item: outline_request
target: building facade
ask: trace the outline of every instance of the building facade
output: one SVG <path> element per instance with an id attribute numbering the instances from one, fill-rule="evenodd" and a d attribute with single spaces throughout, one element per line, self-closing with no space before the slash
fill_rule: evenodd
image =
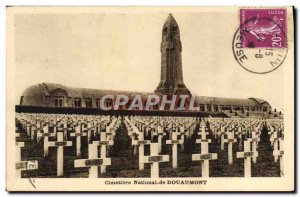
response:
<path id="1" fill-rule="evenodd" d="M 141 95 L 143 102 L 146 102 L 147 96 L 154 93 L 122 91 L 78 88 L 67 87 L 61 84 L 43 83 L 42 84 L 34 85 L 26 89 L 23 93 L 20 99 L 20 106 L 27 106 L 52 107 L 96 108 L 100 108 L 100 99 L 105 95 L 128 95 L 130 102 L 135 95 Z M 157 95 L 187 95 L 191 96 L 190 92 L 183 82 L 182 61 L 181 56 L 182 48 L 179 27 L 174 17 L 170 14 L 163 26 L 162 32 L 161 53 L 161 79 L 158 86 L 154 92 Z M 212 97 L 196 96 L 195 103 L 201 112 L 218 113 L 223 112 L 230 116 L 238 116 L 243 117 L 252 116 L 258 116 L 265 117 L 272 112 L 272 107 L 267 101 L 258 98 L 238 99 Z M 113 99 L 105 99 L 105 106 L 114 106 L 115 100 Z M 150 110 L 156 110 L 158 106 L 153 106 Z M 123 106 L 122 110 L 126 110 L 129 106 Z M 187 106 L 191 99 L 187 99 L 186 104 Z"/>

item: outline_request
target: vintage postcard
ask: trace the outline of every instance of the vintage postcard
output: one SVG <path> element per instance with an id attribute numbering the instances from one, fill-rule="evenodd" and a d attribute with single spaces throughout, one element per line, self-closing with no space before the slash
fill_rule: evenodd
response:
<path id="1" fill-rule="evenodd" d="M 7 7 L 7 179 L 7 191 L 127 191 L 140 192 L 144 191 L 193 192 L 218 191 L 294 191 L 295 178 L 294 99 L 294 30 L 293 7 L 89 7 L 13 7 Z"/>

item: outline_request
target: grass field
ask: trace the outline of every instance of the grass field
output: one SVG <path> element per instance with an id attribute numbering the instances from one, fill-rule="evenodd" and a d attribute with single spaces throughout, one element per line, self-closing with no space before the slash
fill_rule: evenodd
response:
<path id="1" fill-rule="evenodd" d="M 115 141 L 115 145 L 109 148 L 106 155 L 111 158 L 112 165 L 107 167 L 107 172 L 104 174 L 99 174 L 99 177 L 107 178 L 122 177 L 132 178 L 135 177 L 150 177 L 150 164 L 145 164 L 145 170 L 140 171 L 138 168 L 138 154 L 134 155 L 132 146 L 130 145 L 131 141 L 127 135 L 127 131 L 123 123 L 116 132 Z M 25 146 L 22 150 L 22 160 L 39 160 L 39 169 L 31 171 L 22 171 L 22 177 L 56 177 L 56 148 L 49 148 L 49 154 L 47 158 L 43 158 L 43 146 L 42 141 L 38 144 L 34 141 L 29 139 L 24 129 L 22 130 L 21 139 L 25 142 Z M 200 161 L 192 161 L 192 154 L 196 153 L 200 153 L 200 145 L 195 144 L 195 135 L 190 140 L 186 140 L 184 147 L 184 152 L 179 145 L 178 148 L 179 152 L 178 157 L 178 169 L 172 169 L 172 162 L 160 163 L 160 177 L 201 177 L 201 166 Z M 236 158 L 236 151 L 243 151 L 238 145 L 239 142 L 234 144 L 233 151 L 233 164 L 228 165 L 227 148 L 226 144 L 224 151 L 220 151 L 220 146 L 215 139 L 209 146 L 209 153 L 218 153 L 218 160 L 210 160 L 210 177 L 243 177 L 244 173 L 244 160 Z M 269 136 L 266 134 L 267 130 L 263 130 L 261 136 L 261 141 L 258 147 L 259 156 L 255 164 L 252 163 L 252 177 L 279 177 L 280 173 L 279 168 L 279 162 L 275 163 L 273 159 L 271 145 L 269 141 Z M 75 146 L 64 148 L 64 177 L 88 177 L 88 168 L 74 168 L 74 159 L 88 158 L 87 145 L 88 143 L 86 138 L 82 138 L 82 153 L 81 157 L 76 157 Z M 166 145 L 164 140 L 163 145 L 162 154 L 172 155 L 171 145 Z M 149 155 L 149 147 L 145 145 L 145 155 Z M 68 138 L 75 144 L 75 138 Z"/>

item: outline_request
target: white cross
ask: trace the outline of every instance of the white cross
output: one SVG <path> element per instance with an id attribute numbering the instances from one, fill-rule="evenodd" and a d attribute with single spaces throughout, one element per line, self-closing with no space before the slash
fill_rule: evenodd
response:
<path id="1" fill-rule="evenodd" d="M 90 143 L 93 129 L 92 128 L 89 120 L 88 122 L 87 120 L 86 127 L 83 131 L 87 133 L 88 143 Z"/>
<path id="2" fill-rule="evenodd" d="M 267 132 L 270 134 L 271 134 L 271 136 L 270 140 L 274 150 L 278 150 L 278 142 L 280 141 L 276 140 L 274 140 L 278 138 L 278 134 L 277 130 L 273 129 L 273 127 L 271 127 L 271 132 Z M 278 161 L 278 157 L 280 156 L 277 155 L 275 156 L 274 157 L 274 162 L 277 162 Z"/>
<path id="3" fill-rule="evenodd" d="M 243 130 L 242 126 L 239 126 L 237 132 L 234 132 L 238 135 L 239 145 L 238 143 L 239 149 L 239 150 L 242 149 L 242 138 Z"/>
<path id="4" fill-rule="evenodd" d="M 165 134 L 162 126 L 158 125 L 157 133 L 158 139 L 158 150 L 160 154 L 162 150 L 162 140 L 163 136 L 167 135 Z"/>
<path id="5" fill-rule="evenodd" d="M 252 143 L 252 149 L 253 151 L 257 151 L 258 142 L 260 141 L 260 137 L 259 139 L 256 135 L 257 133 L 252 131 L 252 138 L 248 138 L 247 140 L 250 141 L 251 145 Z M 253 163 L 257 163 L 257 157 L 255 156 L 252 157 Z"/>
<path id="6" fill-rule="evenodd" d="M 224 148 L 224 144 L 225 130 L 225 126 L 221 126 L 221 132 L 220 130 L 221 138 L 221 149 L 223 152 Z"/>
<path id="7" fill-rule="evenodd" d="M 138 140 L 134 140 L 132 141 L 132 145 L 138 145 L 139 147 L 139 170 L 144 170 L 144 165 L 143 161 L 144 155 L 144 146 L 147 144 L 151 144 L 151 141 L 149 140 L 144 140 L 144 134 L 142 131 L 138 133 Z"/>
<path id="8" fill-rule="evenodd" d="M 31 125 L 29 121 L 27 122 L 26 123 L 26 131 L 28 136 L 31 136 Z"/>
<path id="9" fill-rule="evenodd" d="M 57 149 L 57 176 L 63 176 L 63 163 L 64 155 L 63 151 L 64 147 L 68 146 L 72 146 L 72 141 L 63 141 L 63 132 L 57 132 L 57 141 L 50 141 L 49 143 L 49 147 L 56 147 Z"/>
<path id="10" fill-rule="evenodd" d="M 56 136 L 57 130 L 57 122 L 53 120 L 51 121 L 50 122 L 49 127 L 53 127 L 53 132 Z"/>
<path id="11" fill-rule="evenodd" d="M 80 124 L 76 126 L 75 129 L 75 133 L 71 133 L 70 136 L 72 137 L 76 137 L 76 154 L 78 157 L 81 156 L 81 136 L 85 136 L 88 134 L 84 133 L 81 133 L 81 126 Z"/>
<path id="12" fill-rule="evenodd" d="M 54 137 L 56 135 L 53 133 L 49 133 L 49 130 L 47 125 L 45 128 L 41 130 L 42 131 L 37 133 L 37 138 L 42 138 L 43 136 L 44 140 L 43 145 L 44 153 L 44 157 L 48 156 L 48 151 L 49 145 L 48 141 L 49 142 L 48 138 L 50 137 Z"/>
<path id="13" fill-rule="evenodd" d="M 181 125 L 179 128 L 180 134 L 179 132 L 180 138 L 181 139 L 183 143 L 181 145 L 181 151 L 184 151 L 184 143 L 186 131 L 185 133 L 185 127 Z"/>
<path id="14" fill-rule="evenodd" d="M 68 129 L 69 131 L 68 124 L 68 120 L 65 118 L 63 121 L 63 130 L 64 138 L 67 139 Z"/>
<path id="15" fill-rule="evenodd" d="M 106 134 L 108 133 L 104 132 L 101 132 L 100 135 L 100 141 L 94 141 L 93 144 L 95 144 L 99 146 L 100 146 L 100 158 L 103 159 L 107 158 L 106 156 L 107 152 L 106 149 L 108 145 L 113 145 L 114 142 L 111 140 L 107 140 L 107 136 Z M 106 165 L 102 165 L 101 168 L 101 173 L 105 173 L 106 171 Z"/>
<path id="16" fill-rule="evenodd" d="M 166 140 L 166 144 L 172 144 L 172 164 L 173 168 L 177 168 L 177 145 L 179 144 L 183 144 L 183 140 L 179 140 L 177 139 L 178 135 L 178 133 L 176 132 L 172 132 L 172 139 L 170 140 Z"/>
<path id="17" fill-rule="evenodd" d="M 38 121 L 37 123 L 38 127 L 36 129 L 36 135 L 37 139 L 36 137 L 37 143 L 38 141 L 39 143 L 41 136 L 42 138 L 41 133 L 44 133 L 44 128 L 43 123 Z"/>
<path id="18" fill-rule="evenodd" d="M 251 151 L 250 148 L 250 142 L 249 140 L 245 140 L 244 143 L 244 152 L 237 152 L 237 158 L 244 158 L 244 176 L 247 177 L 251 177 L 251 158 L 254 157 L 258 157 L 258 152 L 256 151 Z"/>
<path id="19" fill-rule="evenodd" d="M 150 156 L 144 156 L 143 161 L 144 159 L 143 163 L 150 163 L 151 165 L 151 178 L 159 178 L 159 163 L 162 162 L 168 162 L 169 160 L 169 155 L 159 155 L 158 148 L 158 143 L 151 143 L 150 146 Z"/>
<path id="20" fill-rule="evenodd" d="M 227 132 L 227 139 L 222 140 L 225 142 L 223 143 L 228 143 L 228 164 L 232 164 L 233 162 L 233 155 L 232 151 L 233 147 L 233 143 L 237 142 L 237 140 L 238 139 L 234 138 L 234 132 Z"/>
<path id="21" fill-rule="evenodd" d="M 215 126 L 216 125 L 211 125 L 211 128 L 214 139 L 217 137 L 217 132 Z"/>
<path id="22" fill-rule="evenodd" d="M 196 139 L 196 143 L 200 143 L 201 145 L 201 154 L 192 154 L 192 160 L 195 161 L 201 161 L 202 175 L 202 177 L 209 177 L 209 160 L 216 160 L 217 158 L 217 154 L 215 153 L 209 153 L 208 148 L 208 144 L 211 143 L 211 139 Z"/>
<path id="23" fill-rule="evenodd" d="M 111 165 L 111 158 L 98 158 L 98 145 L 94 143 L 92 144 L 88 144 L 89 158 L 90 159 L 82 159 L 74 160 L 74 166 L 75 168 L 82 167 L 89 167 L 89 178 L 98 178 L 98 167 L 101 166 L 106 166 Z"/>
<path id="24" fill-rule="evenodd" d="M 280 163 L 280 176 L 283 177 L 284 175 L 284 159 L 283 161 L 284 153 L 284 140 L 280 138 L 274 138 L 275 141 L 279 141 L 279 145 L 280 147 L 279 149 L 275 149 L 274 148 L 273 153 L 274 158 L 275 156 L 279 157 Z"/>
<path id="25" fill-rule="evenodd" d="M 38 162 L 37 160 L 27 161 L 22 161 L 21 158 L 21 148 L 24 147 L 24 142 L 16 142 L 16 151 L 15 155 L 16 159 L 16 167 L 15 165 L 16 172 L 16 176 L 17 178 L 21 178 L 21 171 L 26 170 L 34 170 L 38 169 Z"/>
<path id="26" fill-rule="evenodd" d="M 32 140 L 33 140 L 35 136 L 35 132 L 37 128 L 35 124 L 31 124 L 30 127 L 31 128 L 30 131 L 30 136 Z"/>

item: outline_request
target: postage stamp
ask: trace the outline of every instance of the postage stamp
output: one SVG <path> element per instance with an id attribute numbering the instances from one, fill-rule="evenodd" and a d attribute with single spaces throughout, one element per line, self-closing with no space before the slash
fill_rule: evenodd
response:
<path id="1" fill-rule="evenodd" d="M 243 48 L 258 48 L 258 47 L 262 48 L 266 47 L 277 48 L 287 48 L 286 31 L 286 9 L 240 9 L 240 31 L 245 32 L 245 36 L 242 42 Z"/>
<path id="2" fill-rule="evenodd" d="M 260 74 L 267 74 L 279 68 L 285 60 L 286 56 L 288 52 L 286 30 L 286 9 L 240 9 L 240 25 L 235 32 L 232 45 L 233 52 L 236 60 L 240 66 L 251 73 Z"/>

